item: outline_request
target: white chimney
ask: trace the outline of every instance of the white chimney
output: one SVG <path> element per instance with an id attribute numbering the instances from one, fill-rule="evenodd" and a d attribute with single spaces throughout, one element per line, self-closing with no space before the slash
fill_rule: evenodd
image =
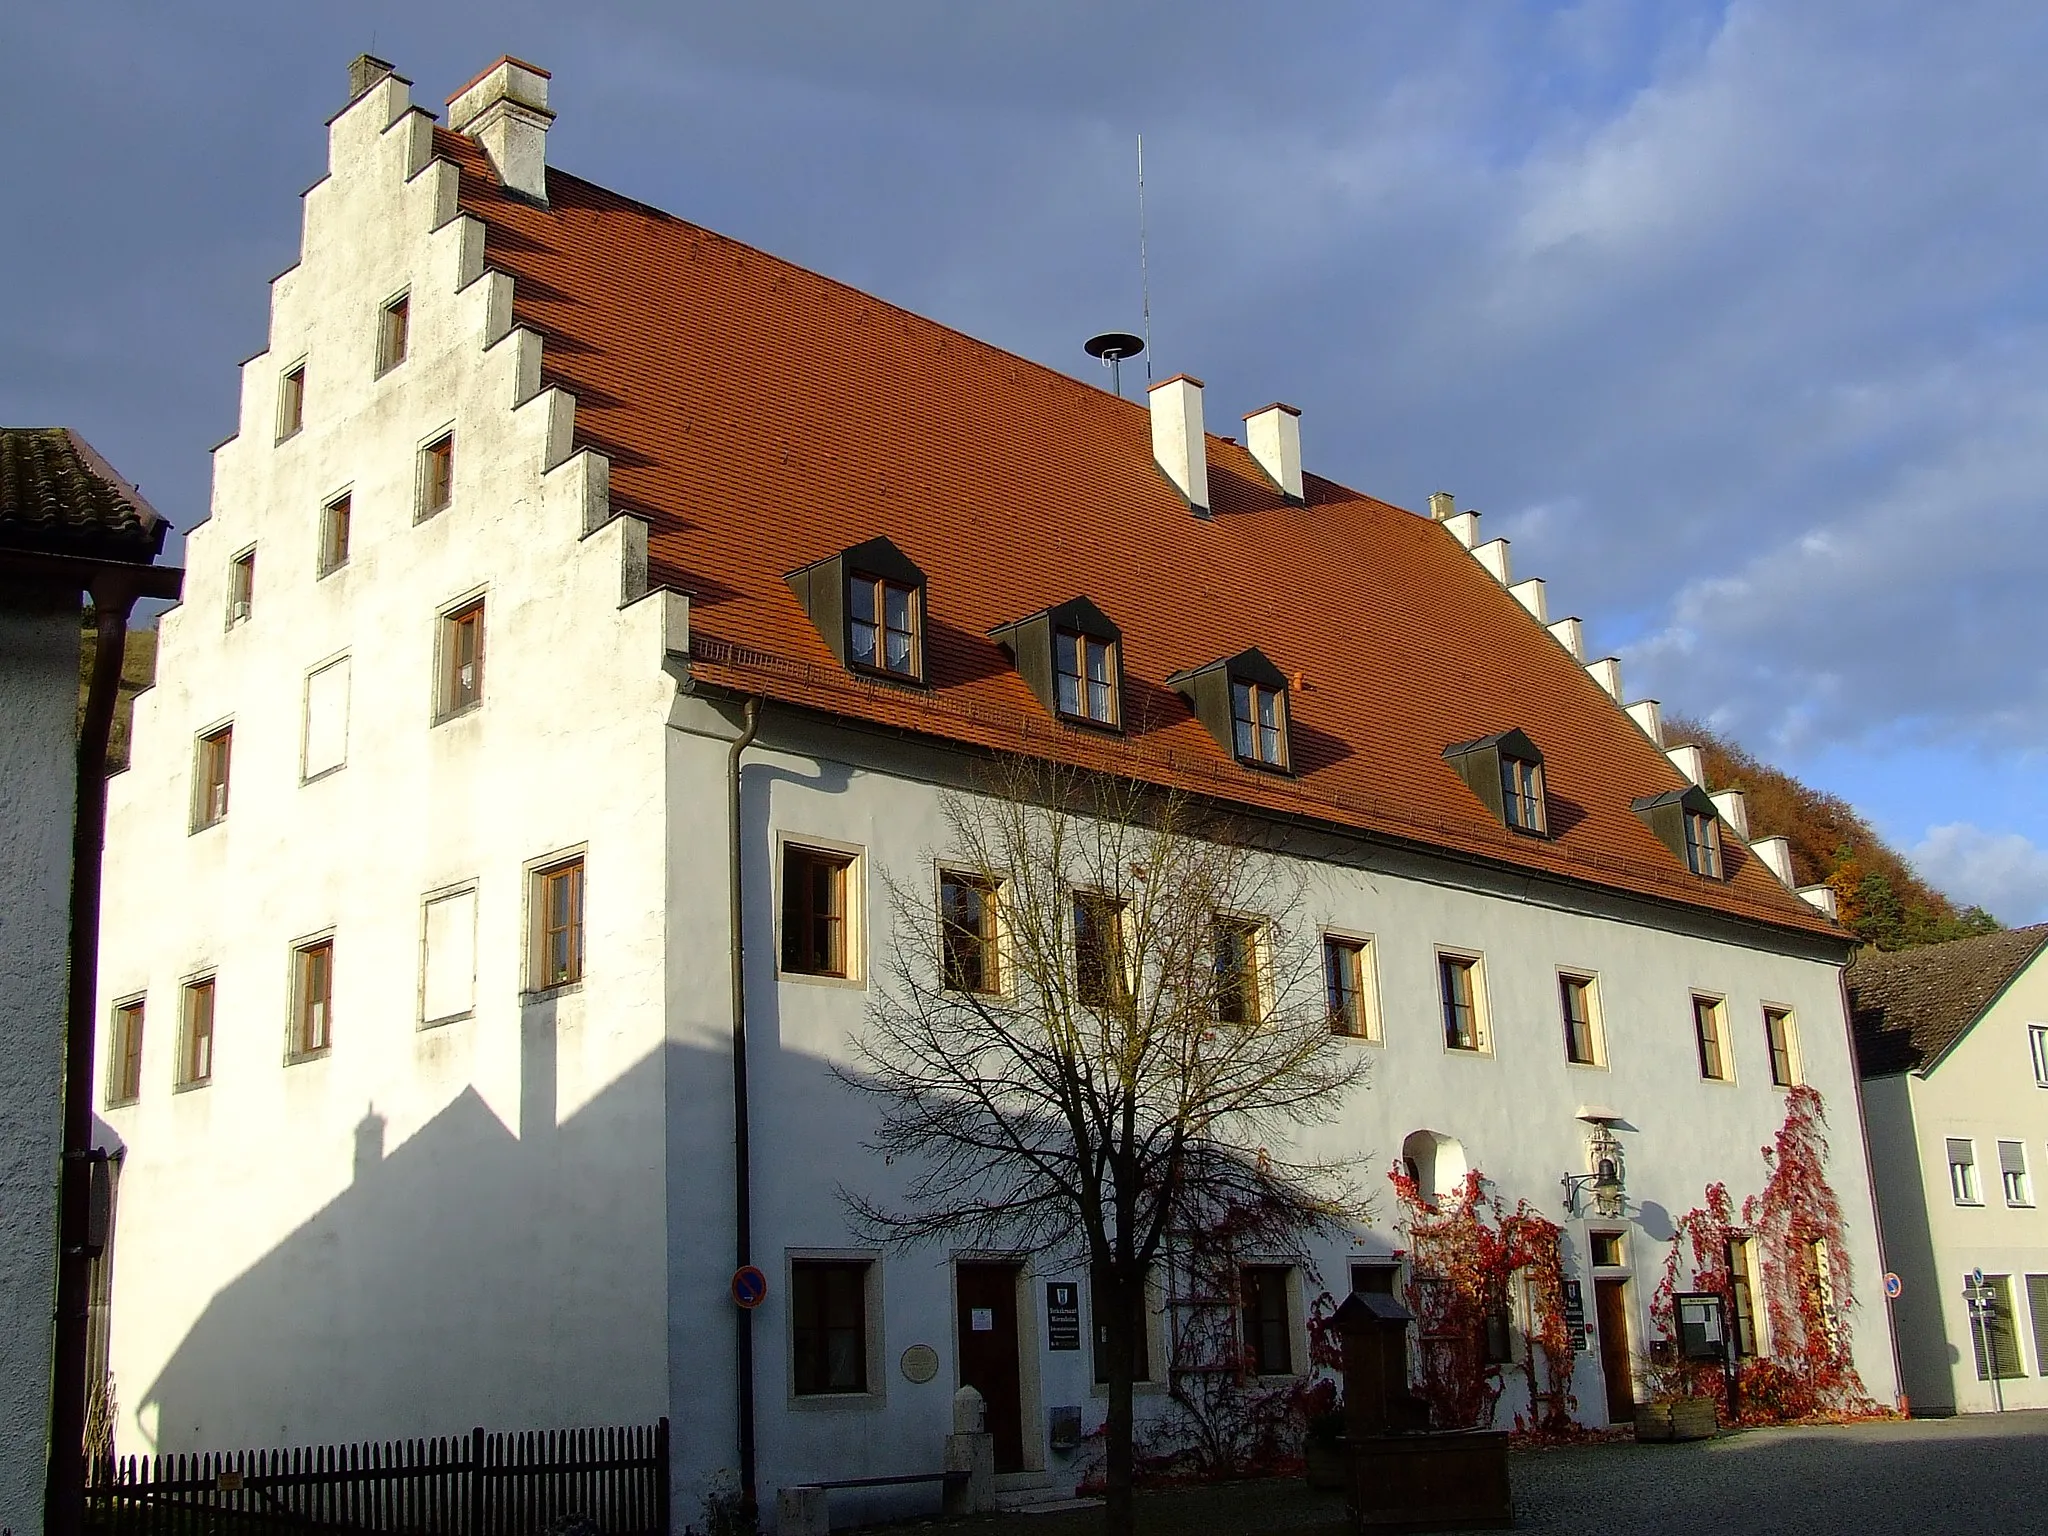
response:
<path id="1" fill-rule="evenodd" d="M 1830 886 L 1821 884 L 1797 888 L 1797 894 L 1825 916 L 1832 920 L 1840 920 L 1836 894 Z"/>
<path id="2" fill-rule="evenodd" d="M 1622 686 L 1621 667 L 1619 659 L 1611 656 L 1586 664 L 1586 672 L 1619 704 L 1622 700 Z"/>
<path id="3" fill-rule="evenodd" d="M 1694 784 L 1704 787 L 1706 775 L 1703 750 L 1697 745 L 1685 744 L 1668 748 L 1666 756 L 1680 772 Z"/>
<path id="4" fill-rule="evenodd" d="M 1189 375 L 1180 374 L 1151 386 L 1149 400 L 1155 461 L 1199 517 L 1208 518 L 1210 510 L 1202 400 L 1203 382 Z"/>
<path id="5" fill-rule="evenodd" d="M 1626 711 L 1650 739 L 1661 748 L 1664 744 L 1663 726 L 1659 701 L 1652 699 L 1646 699 L 1627 704 Z"/>
<path id="6" fill-rule="evenodd" d="M 545 137 L 554 115 L 547 107 L 549 71 L 504 56 L 448 101 L 450 125 L 454 131 L 475 139 L 483 147 L 504 187 L 543 204 L 547 203 Z"/>
<path id="7" fill-rule="evenodd" d="M 1479 544 L 1480 514 L 1476 510 L 1450 515 L 1442 520 L 1442 525 L 1468 552 Z"/>
<path id="8" fill-rule="evenodd" d="M 1737 835 L 1747 840 L 1750 835 L 1745 793 L 1738 789 L 1729 789 L 1711 793 L 1711 798 L 1721 819 L 1733 828 Z"/>
<path id="9" fill-rule="evenodd" d="M 1753 850 L 1786 887 L 1795 889 L 1790 843 L 1788 838 L 1782 835 L 1756 841 L 1751 844 Z"/>
<path id="10" fill-rule="evenodd" d="M 1568 651 L 1574 658 L 1583 661 L 1585 656 L 1585 647 L 1583 625 L 1577 616 L 1563 618 L 1546 625 L 1548 630 Z"/>
<path id="11" fill-rule="evenodd" d="M 1546 586 L 1543 578 L 1528 578 L 1509 586 L 1509 592 L 1537 622 L 1548 625 Z"/>
<path id="12" fill-rule="evenodd" d="M 1470 550 L 1474 558 L 1503 586 L 1511 585 L 1512 581 L 1509 541 L 1504 538 L 1495 538 Z"/>
<path id="13" fill-rule="evenodd" d="M 1298 503 L 1304 500 L 1299 420 L 1300 410 L 1289 405 L 1277 402 L 1245 416 L 1247 449 L 1290 500 Z"/>

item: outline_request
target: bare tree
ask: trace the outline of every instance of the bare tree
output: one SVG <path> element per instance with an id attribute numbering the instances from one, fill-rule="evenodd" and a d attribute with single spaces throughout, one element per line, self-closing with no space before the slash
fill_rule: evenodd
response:
<path id="1" fill-rule="evenodd" d="M 994 1250 L 1043 1256 L 1092 1272 L 1108 1382 L 1106 1441 L 1107 1529 L 1132 1530 L 1133 1380 L 1149 1279 L 1176 1239 L 1228 1224 L 1240 1251 L 1292 1256 L 1314 1235 L 1364 1217 L 1347 1161 L 1312 1159 L 1291 1149 L 1301 1124 L 1332 1119 L 1363 1072 L 1360 1055 L 1334 1038 L 1320 979 L 1320 944 L 1302 913 L 1302 889 L 1283 861 L 1188 795 L 1018 758 L 992 766 L 981 793 L 947 792 L 943 802 L 950 842 L 937 856 L 951 877 L 936 913 L 929 884 L 888 881 L 893 934 L 864 1032 L 841 1078 L 881 1103 L 871 1148 L 912 1170 L 899 1202 L 841 1190 L 863 1231 L 893 1246 L 947 1238 Z"/>

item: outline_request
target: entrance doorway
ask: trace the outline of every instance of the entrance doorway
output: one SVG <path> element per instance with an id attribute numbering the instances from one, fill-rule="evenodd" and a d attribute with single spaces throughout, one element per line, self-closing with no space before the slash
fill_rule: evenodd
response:
<path id="1" fill-rule="evenodd" d="M 956 1268 L 957 1345 L 961 1384 L 974 1386 L 986 1402 L 986 1428 L 993 1438 L 995 1469 L 999 1474 L 1024 1470 L 1018 1308 L 1019 1263 L 976 1261 L 959 1263 Z"/>
<path id="2" fill-rule="evenodd" d="M 1610 1423 L 1634 1422 L 1635 1399 L 1628 1316 L 1628 1279 L 1602 1277 L 1594 1280 L 1601 1364 L 1605 1383 L 1608 1419 Z"/>

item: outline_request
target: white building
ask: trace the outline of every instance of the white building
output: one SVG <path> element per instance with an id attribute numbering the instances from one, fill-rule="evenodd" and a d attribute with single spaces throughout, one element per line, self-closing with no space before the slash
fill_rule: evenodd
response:
<path id="1" fill-rule="evenodd" d="M 1902 1283 L 1892 1307 L 1903 1390 L 1917 1415 L 2048 1407 L 2048 1215 L 2040 1207 L 2039 1183 L 2048 1172 L 2048 924 L 1888 954 L 1866 950 L 1847 971 L 1886 1266 Z M 1975 1309 L 1968 1293 L 1982 1286 Z"/>
<path id="2" fill-rule="evenodd" d="M 1588 1116 L 1618 1119 L 1628 1152 L 1629 1216 L 1569 1228 L 1595 1334 L 1575 1383 L 1586 1418 L 1624 1407 L 1670 1220 L 1716 1178 L 1753 1189 L 1785 1104 L 1766 1049 L 1766 1007 L 1797 1037 L 1777 1075 L 1814 1083 L 1835 1111 L 1849 1265 L 1878 1271 L 1840 982 L 1846 935 L 1782 882 L 1783 844 L 1746 844 L 1739 796 L 1707 797 L 1692 749 L 1664 750 L 1655 703 L 1623 704 L 1618 675 L 1445 497 L 1425 519 L 1303 473 L 1296 412 L 1254 411 L 1240 443 L 1203 430 L 1204 386 L 1179 375 L 1132 404 L 546 166 L 548 76 L 504 60 L 455 97 L 444 128 L 385 69 L 361 60 L 306 207 L 301 262 L 275 280 L 268 346 L 244 364 L 240 423 L 218 452 L 212 519 L 192 532 L 189 600 L 162 622 L 160 683 L 138 709 L 134 770 L 117 782 L 102 1011 L 145 1010 L 142 1091 L 105 1112 L 130 1147 L 116 1255 L 115 1369 L 130 1447 L 171 1449 L 672 1417 L 680 1499 L 737 1458 L 731 842 L 740 848 L 751 1133 L 751 1248 L 771 1283 L 753 1324 L 760 1485 L 936 1469 L 956 1385 L 980 1377 L 1009 1476 L 1070 1484 L 1076 1462 L 1048 1433 L 1053 1408 L 1102 1412 L 1087 1350 L 1050 1348 L 1044 1284 L 1072 1280 L 996 1254 L 881 1255 L 854 1242 L 834 1186 L 894 1179 L 858 1151 L 869 1113 L 828 1074 L 864 1017 L 886 875 L 935 882 L 941 786 L 967 782 L 978 751 L 1013 747 L 1198 788 L 1293 829 L 1375 1076 L 1329 1138 L 1381 1175 L 1406 1146 L 1445 1184 L 1466 1164 L 1554 1211 L 1562 1175 L 1586 1171 Z M 1227 680 L 1266 689 L 1281 729 L 1235 750 Z M 1289 1272 L 1271 1339 L 1297 1370 L 1313 1278 Z M 1881 1314 L 1854 1319 L 1864 1382 L 1889 1397 L 1895 1373 Z M 1324 1288 L 1400 1246 L 1390 1223 L 1325 1258 Z M 995 1380 L 978 1321 L 1006 1340 Z M 736 753 L 750 699 L 760 734 Z"/>

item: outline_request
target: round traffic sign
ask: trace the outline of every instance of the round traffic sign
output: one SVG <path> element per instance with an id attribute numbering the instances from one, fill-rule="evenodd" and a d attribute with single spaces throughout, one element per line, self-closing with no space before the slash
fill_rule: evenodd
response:
<path id="1" fill-rule="evenodd" d="M 1903 1289 L 1903 1283 L 1901 1279 L 1896 1273 L 1887 1271 L 1884 1275 L 1883 1280 L 1884 1292 L 1888 1299 L 1896 1300 L 1901 1296 Z"/>
<path id="2" fill-rule="evenodd" d="M 751 1310 L 759 1306 L 766 1299 L 768 1288 L 767 1278 L 761 1269 L 752 1265 L 746 1265 L 735 1271 L 731 1281 L 731 1292 L 734 1303 L 743 1309 Z"/>

